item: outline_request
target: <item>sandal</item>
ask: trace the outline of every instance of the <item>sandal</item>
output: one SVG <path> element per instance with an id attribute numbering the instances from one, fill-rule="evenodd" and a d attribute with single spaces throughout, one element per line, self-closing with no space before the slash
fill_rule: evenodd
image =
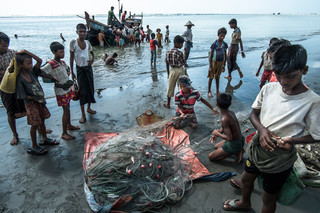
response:
<path id="1" fill-rule="evenodd" d="M 41 144 L 40 142 L 39 145 L 59 145 L 60 142 L 59 142 L 54 139 L 46 138 L 48 139 L 44 140 Z"/>
<path id="2" fill-rule="evenodd" d="M 242 185 L 241 180 L 234 179 L 230 179 L 230 184 L 233 188 L 238 189 L 242 189 Z"/>
<path id="3" fill-rule="evenodd" d="M 238 206 L 236 203 L 236 201 L 239 201 L 239 199 L 232 199 L 234 200 L 229 200 L 224 202 L 223 205 L 223 210 L 228 211 L 250 211 L 251 209 L 252 208 L 247 208 Z M 228 207 L 225 207 L 226 206 Z"/>
<path id="4" fill-rule="evenodd" d="M 28 154 L 34 155 L 38 156 L 43 155 L 47 153 L 47 150 L 39 146 L 37 146 L 33 148 L 29 148 L 27 151 Z"/>

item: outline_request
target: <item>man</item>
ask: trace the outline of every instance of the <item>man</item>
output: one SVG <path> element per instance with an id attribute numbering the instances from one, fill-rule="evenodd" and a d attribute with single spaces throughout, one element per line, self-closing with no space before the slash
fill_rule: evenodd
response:
<path id="1" fill-rule="evenodd" d="M 114 7 L 112 6 L 110 11 L 108 13 L 108 23 L 109 27 L 111 25 L 117 25 L 117 27 L 121 27 L 120 26 L 119 22 L 115 15 L 113 11 L 114 9 Z"/>
<path id="2" fill-rule="evenodd" d="M 182 36 L 184 37 L 185 41 L 184 56 L 185 54 L 185 67 L 188 67 L 187 60 L 189 56 L 190 52 L 190 50 L 193 46 L 192 38 L 193 38 L 191 27 L 196 25 L 194 25 L 190 20 L 184 25 L 188 28 L 187 29 L 183 34 Z"/>

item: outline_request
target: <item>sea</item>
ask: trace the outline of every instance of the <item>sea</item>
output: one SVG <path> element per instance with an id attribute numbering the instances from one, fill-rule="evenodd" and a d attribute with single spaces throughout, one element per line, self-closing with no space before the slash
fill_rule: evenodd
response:
<path id="1" fill-rule="evenodd" d="M 237 72 L 232 73 L 234 77 L 231 82 L 221 78 L 220 91 L 228 91 L 244 103 L 251 104 L 259 90 L 259 77 L 254 76 L 261 61 L 261 53 L 268 48 L 269 40 L 274 37 L 285 38 L 295 44 L 302 44 L 308 51 L 309 77 L 306 77 L 307 85 L 319 94 L 320 89 L 318 84 L 320 64 L 319 58 L 320 54 L 319 42 L 320 38 L 320 15 L 316 14 L 295 15 L 291 14 L 282 14 L 278 15 L 268 14 L 261 15 L 253 14 L 246 15 L 232 14 L 186 14 L 160 15 L 143 15 L 143 28 L 148 24 L 154 33 L 158 27 L 165 35 L 165 26 L 169 25 L 171 43 L 164 45 L 163 49 L 157 49 L 157 69 L 150 67 L 150 53 L 149 44 L 145 42 L 139 47 L 127 45 L 123 51 L 115 47 L 109 48 L 94 47 L 95 61 L 93 65 L 96 92 L 107 89 L 111 91 L 128 86 L 133 83 L 143 84 L 151 81 L 155 82 L 167 80 L 164 60 L 166 51 L 173 47 L 173 39 L 175 35 L 180 35 L 186 30 L 185 23 L 190 20 L 195 25 L 192 29 L 194 44 L 190 54 L 188 73 L 191 78 L 193 85 L 205 94 L 207 89 L 208 54 L 211 45 L 217 37 L 218 28 L 225 27 L 228 31 L 225 40 L 230 45 L 232 31 L 229 27 L 228 22 L 231 18 L 236 18 L 242 33 L 242 37 L 246 58 L 238 57 L 238 63 L 245 75 L 244 79 L 239 79 Z M 85 23 L 84 19 L 76 15 L 64 16 L 0 17 L 0 31 L 6 33 L 10 38 L 10 48 L 16 50 L 26 49 L 34 53 L 41 58 L 44 62 L 53 57 L 49 47 L 51 42 L 58 41 L 65 45 L 65 60 L 69 65 L 69 44 L 72 39 L 77 38 L 76 27 L 77 23 Z M 105 66 L 100 55 L 111 53 L 118 52 L 118 64 L 114 66 Z M 43 83 L 40 79 L 47 98 L 54 98 L 53 84 Z M 107 22 L 107 15 L 90 14 L 95 16 L 95 20 L 105 23 Z M 60 33 L 64 36 L 67 42 L 61 42 Z M 215 86 L 213 82 L 212 88 L 215 92 Z M 18 38 L 13 37 L 16 33 Z"/>

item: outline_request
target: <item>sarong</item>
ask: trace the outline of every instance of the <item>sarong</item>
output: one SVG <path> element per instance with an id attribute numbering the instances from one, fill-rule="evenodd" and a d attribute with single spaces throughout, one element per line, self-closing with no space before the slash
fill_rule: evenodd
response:
<path id="1" fill-rule="evenodd" d="M 89 103 L 96 103 L 94 96 L 94 88 L 93 75 L 93 71 L 91 66 L 86 66 L 82 67 L 76 66 L 77 74 L 77 79 L 79 86 L 79 95 L 80 105 L 83 105 Z"/>
<path id="2" fill-rule="evenodd" d="M 233 70 L 237 70 L 240 69 L 236 62 L 237 58 L 237 53 L 238 55 L 239 48 L 238 44 L 231 44 L 229 48 L 229 53 L 230 53 L 228 57 L 227 56 L 227 61 L 228 71 L 230 74 Z"/>

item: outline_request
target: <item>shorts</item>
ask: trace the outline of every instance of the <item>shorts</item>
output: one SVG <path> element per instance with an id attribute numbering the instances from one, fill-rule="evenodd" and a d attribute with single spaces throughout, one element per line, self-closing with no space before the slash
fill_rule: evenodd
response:
<path id="1" fill-rule="evenodd" d="M 56 95 L 56 99 L 57 99 L 58 106 L 65 106 L 70 105 L 70 100 L 75 97 L 75 95 L 73 91 L 71 89 L 69 92 L 64 95 Z"/>
<path id="2" fill-rule="evenodd" d="M 1 95 L 1 100 L 3 104 L 6 109 L 8 117 L 14 117 L 16 113 L 22 113 L 26 112 L 24 101 L 21 99 L 17 99 L 17 94 L 15 93 L 11 94 L 0 91 Z"/>
<path id="3" fill-rule="evenodd" d="M 262 82 L 266 82 L 267 80 L 269 83 L 273 72 L 272 70 L 264 70 L 264 72 L 263 73 L 260 81 Z"/>
<path id="4" fill-rule="evenodd" d="M 51 115 L 49 111 L 44 103 L 40 103 L 33 101 L 29 101 L 29 102 L 25 104 L 26 110 L 27 120 L 27 124 L 34 126 L 38 126 L 41 125 L 43 120 L 46 119 L 50 118 Z"/>
<path id="5" fill-rule="evenodd" d="M 230 154 L 230 155 L 239 153 L 243 148 L 245 139 L 242 135 L 242 138 L 239 140 L 226 141 L 222 147 L 223 150 L 229 154 Z"/>
<path id="6" fill-rule="evenodd" d="M 192 114 L 188 114 L 187 117 L 180 117 L 180 113 L 177 112 L 176 115 L 177 116 L 173 122 L 173 126 L 177 129 L 184 128 L 182 127 L 190 126 L 192 124 L 197 124 L 197 119 L 195 114 L 194 113 Z"/>
<path id="7" fill-rule="evenodd" d="M 289 176 L 292 171 L 292 168 L 289 169 L 279 173 L 268 173 L 262 172 L 248 159 L 247 161 L 246 159 L 245 170 L 246 172 L 254 174 L 261 175 L 263 188 L 264 191 L 270 194 L 277 194 L 281 189 L 284 184 L 287 180 Z"/>
<path id="8" fill-rule="evenodd" d="M 120 38 L 119 43 L 120 46 L 125 44 L 125 40 L 122 38 Z"/>
<path id="9" fill-rule="evenodd" d="M 212 70 L 208 72 L 208 78 L 213 79 L 220 79 L 220 76 L 225 66 L 225 62 L 223 61 L 213 61 L 211 62 L 212 64 Z"/>

